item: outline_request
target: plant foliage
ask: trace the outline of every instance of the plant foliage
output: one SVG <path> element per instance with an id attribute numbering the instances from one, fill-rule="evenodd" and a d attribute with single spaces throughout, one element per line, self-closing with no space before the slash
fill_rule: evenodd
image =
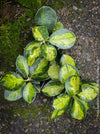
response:
<path id="1" fill-rule="evenodd" d="M 46 6 L 42 6 L 37 12 L 35 16 L 35 24 L 37 25 L 32 28 L 32 32 L 34 39 L 34 41 L 29 43 L 25 48 L 24 51 L 24 55 L 19 55 L 16 60 L 16 67 L 19 73 L 13 72 L 11 72 L 7 73 L 2 76 L 1 83 L 5 89 L 4 94 L 5 99 L 9 100 L 10 101 L 14 101 L 19 99 L 22 97 L 29 104 L 33 102 L 36 96 L 37 92 L 43 92 L 46 96 L 50 97 L 54 97 L 53 106 L 54 110 L 51 117 L 53 119 L 55 119 L 60 116 L 69 108 L 70 108 L 70 112 L 72 117 L 76 119 L 81 120 L 85 117 L 86 117 L 87 111 L 89 108 L 89 102 L 96 98 L 96 97 L 100 90 L 98 84 L 97 84 L 93 82 L 83 82 L 83 81 L 80 77 L 78 69 L 76 68 L 76 64 L 74 60 L 71 56 L 63 54 L 60 59 L 58 57 L 59 49 L 68 49 L 72 47 L 75 43 L 76 39 L 74 33 L 64 28 L 62 23 L 61 22 L 57 22 L 57 17 L 56 12 L 51 8 Z M 39 88 L 40 82 L 40 81 L 47 80 L 46 84 L 42 88 Z M 59 61 L 58 63 L 57 61 L 57 57 Z"/>

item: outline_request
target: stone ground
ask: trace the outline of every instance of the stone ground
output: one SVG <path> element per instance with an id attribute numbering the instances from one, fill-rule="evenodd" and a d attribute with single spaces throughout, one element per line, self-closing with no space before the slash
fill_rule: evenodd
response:
<path id="1" fill-rule="evenodd" d="M 90 108 L 88 112 L 87 117 L 81 121 L 76 120 L 71 118 L 70 114 L 67 112 L 65 113 L 60 117 L 54 120 L 50 120 L 50 117 L 53 110 L 52 107 L 52 99 L 50 98 L 45 97 L 41 92 L 41 94 L 37 94 L 36 100 L 30 105 L 26 104 L 23 100 L 21 100 L 14 102 L 9 102 L 5 100 L 4 99 L 2 93 L 3 95 L 2 87 L 0 91 L 1 92 L 0 97 L 0 134 L 100 134 L 100 127 L 99 122 L 100 124 L 99 103 L 99 96 L 90 104 Z M 99 58 L 100 54 L 99 37 L 99 23 L 100 21 L 99 16 L 100 12 L 99 5 L 99 0 L 88 0 L 80 1 L 81 4 L 75 4 L 77 3 L 73 0 L 72 3 L 67 3 L 70 1 L 65 0 L 65 5 L 61 8 L 54 7 L 57 12 L 59 22 L 60 21 L 63 23 L 65 28 L 74 32 L 77 38 L 76 44 L 70 49 L 62 52 L 71 55 L 75 60 L 81 76 L 83 79 L 86 78 L 92 80 L 94 80 L 99 83 L 98 78 L 99 80 Z"/>

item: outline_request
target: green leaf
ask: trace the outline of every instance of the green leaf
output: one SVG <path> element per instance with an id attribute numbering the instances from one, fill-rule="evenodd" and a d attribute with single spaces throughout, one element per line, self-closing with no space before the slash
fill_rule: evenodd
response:
<path id="1" fill-rule="evenodd" d="M 47 72 L 49 64 L 49 62 L 44 58 L 40 58 L 38 59 L 37 59 L 35 63 L 30 67 L 30 72 L 31 78 L 36 78 L 36 77 L 41 75 Z"/>
<path id="2" fill-rule="evenodd" d="M 58 95 L 63 91 L 64 87 L 60 82 L 51 81 L 47 83 L 42 90 L 42 92 L 46 95 L 51 97 L 54 96 Z"/>
<path id="3" fill-rule="evenodd" d="M 39 41 L 43 41 L 48 39 L 49 35 L 47 28 L 48 27 L 42 26 L 34 26 L 36 27 L 32 28 L 33 38 L 34 36 L 35 40 Z"/>
<path id="4" fill-rule="evenodd" d="M 29 82 L 25 87 L 23 91 L 23 97 L 26 102 L 30 104 L 31 103 L 34 101 L 36 95 L 35 90 L 35 89 L 32 84 L 32 83 Z"/>
<path id="5" fill-rule="evenodd" d="M 81 86 L 80 77 L 78 76 L 73 75 L 75 76 L 70 76 L 66 81 L 65 86 L 67 93 L 72 96 L 78 94 L 80 91 L 80 84 Z"/>
<path id="6" fill-rule="evenodd" d="M 38 25 L 46 26 L 51 34 L 51 32 L 52 32 L 57 22 L 57 17 L 56 13 L 52 8 L 47 6 L 44 6 L 40 8 L 37 12 L 35 16 L 35 24 Z"/>
<path id="7" fill-rule="evenodd" d="M 27 57 L 31 55 L 32 55 L 32 50 L 35 48 L 37 48 L 41 46 L 40 42 L 36 41 L 33 41 L 29 43 L 28 44 L 24 49 L 24 56 Z"/>
<path id="8" fill-rule="evenodd" d="M 14 91 L 10 91 L 6 90 L 4 92 L 4 98 L 7 100 L 11 101 L 15 101 L 21 98 L 22 96 L 22 92 L 25 85 L 24 83 L 20 88 Z"/>
<path id="9" fill-rule="evenodd" d="M 46 44 L 42 46 L 42 52 L 44 57 L 49 61 L 51 61 L 55 59 L 57 55 L 57 53 L 56 48 L 51 45 L 47 44 L 49 45 Z"/>
<path id="10" fill-rule="evenodd" d="M 17 90 L 24 82 L 24 80 L 19 74 L 12 72 L 8 73 L 6 73 L 1 80 L 2 85 L 8 90 L 11 91 Z"/>
<path id="11" fill-rule="evenodd" d="M 38 81 L 43 81 L 49 79 L 48 73 L 45 73 L 36 77 L 33 78 Z"/>
<path id="12" fill-rule="evenodd" d="M 77 69 L 78 68 L 76 68 L 73 66 L 69 64 L 66 64 L 62 66 L 60 70 L 59 75 L 60 80 L 64 85 L 65 83 L 68 78 L 69 77 L 73 75 L 77 75 L 75 76 L 79 75 L 79 73 Z"/>
<path id="13" fill-rule="evenodd" d="M 63 29 L 64 28 L 62 23 L 61 22 L 57 22 L 56 27 L 55 25 L 54 31 L 56 31 L 60 29 Z"/>
<path id="14" fill-rule="evenodd" d="M 66 95 L 68 94 L 63 94 L 63 95 L 59 97 L 59 96 L 55 99 L 54 100 L 53 105 L 54 109 L 59 110 L 61 110 L 66 109 L 69 104 L 70 100 L 70 96 Z"/>
<path id="15" fill-rule="evenodd" d="M 82 84 L 82 90 L 83 90 L 90 87 L 94 89 L 95 91 L 95 92 L 99 93 L 100 91 L 99 85 L 98 84 L 93 82 L 88 82 L 90 83 L 86 83 Z"/>
<path id="16" fill-rule="evenodd" d="M 76 67 L 75 61 L 74 60 L 71 56 L 63 54 L 60 60 L 60 63 L 61 65 L 70 64 Z"/>
<path id="17" fill-rule="evenodd" d="M 51 119 L 55 119 L 62 115 L 65 111 L 64 110 L 58 111 L 59 110 L 54 110 L 52 114 Z"/>
<path id="18" fill-rule="evenodd" d="M 74 44 L 76 40 L 76 38 L 73 32 L 69 31 L 65 29 L 61 29 L 56 31 L 50 36 L 49 41 L 51 44 L 61 49 L 67 49 L 71 48 Z"/>
<path id="19" fill-rule="evenodd" d="M 83 104 L 83 103 L 78 100 L 74 100 L 74 102 L 71 112 L 71 116 L 76 119 L 81 120 L 86 116 L 86 110 Z"/>
<path id="20" fill-rule="evenodd" d="M 84 90 L 81 90 L 83 91 L 78 94 L 79 98 L 85 101 L 89 102 L 93 100 L 95 97 L 96 99 L 97 93 L 94 88 L 90 87 L 86 87 L 88 88 L 84 88 Z"/>
<path id="21" fill-rule="evenodd" d="M 58 65 L 53 65 L 49 67 L 48 74 L 51 79 L 57 81 L 59 81 L 59 74 L 60 66 Z"/>
<path id="22" fill-rule="evenodd" d="M 28 78 L 29 70 L 26 58 L 23 56 L 19 55 L 17 58 L 16 62 L 16 66 L 18 70 L 23 76 L 24 77 L 26 78 L 27 76 Z"/>

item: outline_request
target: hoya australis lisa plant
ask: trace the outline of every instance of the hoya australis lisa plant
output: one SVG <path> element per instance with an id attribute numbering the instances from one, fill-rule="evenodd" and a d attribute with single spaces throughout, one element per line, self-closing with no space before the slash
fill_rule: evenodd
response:
<path id="1" fill-rule="evenodd" d="M 59 49 L 68 49 L 72 47 L 75 43 L 76 39 L 74 33 L 64 28 L 62 23 L 61 22 L 57 22 L 57 17 L 56 12 L 51 8 L 46 6 L 42 6 L 37 12 L 35 16 L 35 25 L 32 29 L 32 33 L 34 38 L 34 41 L 30 42 L 24 49 L 24 55 L 20 55 L 17 57 L 16 64 L 17 69 L 19 73 L 14 72 L 10 72 L 3 75 L 0 83 L 2 84 L 5 89 L 4 94 L 5 99 L 12 101 L 18 100 L 22 97 L 23 97 L 25 101 L 29 103 L 29 104 L 33 102 L 35 98 L 37 92 L 41 92 L 42 91 L 46 96 L 54 98 L 53 105 L 54 110 L 52 114 L 51 118 L 54 119 L 58 117 L 64 113 L 68 108 L 68 106 L 71 110 L 71 113 L 72 117 L 79 120 L 83 119 L 86 115 L 86 113 L 89 108 L 89 102 L 93 100 L 97 95 L 99 92 L 99 87 L 96 83 L 92 82 L 88 83 L 80 79 L 79 72 L 77 68 L 74 60 L 71 56 L 67 55 L 62 55 L 60 59 L 59 56 Z M 41 90 L 40 83 L 42 81 L 47 80 L 45 85 L 44 85 Z"/>
<path id="2" fill-rule="evenodd" d="M 71 113 L 71 116 L 76 119 L 80 120 L 86 117 L 87 111 L 89 108 L 89 102 L 96 98 L 96 97 L 100 90 L 99 91 L 99 87 L 96 83 L 92 82 L 87 82 L 81 79 L 80 80 L 79 72 L 76 67 L 75 61 L 74 60 L 71 56 L 63 54 L 60 61 L 60 65 L 53 65 L 49 67 L 48 72 L 49 77 L 53 80 L 52 81 L 48 83 L 51 83 L 51 85 L 47 83 L 42 90 L 42 92 L 46 95 L 51 97 L 55 96 L 53 103 L 53 106 L 54 110 L 51 118 L 54 119 L 60 116 L 61 115 L 69 108 Z M 53 88 L 52 83 L 59 81 L 61 82 L 63 86 L 62 90 L 58 88 L 58 90 L 57 90 L 55 85 Z M 59 92 L 60 90 L 60 94 Z"/>

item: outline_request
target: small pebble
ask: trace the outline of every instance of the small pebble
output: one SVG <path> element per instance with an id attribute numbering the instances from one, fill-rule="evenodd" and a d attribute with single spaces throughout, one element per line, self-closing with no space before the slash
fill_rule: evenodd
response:
<path id="1" fill-rule="evenodd" d="M 31 19 L 32 18 L 28 18 L 27 21 L 30 21 Z"/>
<path id="2" fill-rule="evenodd" d="M 75 10 L 77 10 L 79 9 L 75 6 L 73 6 L 74 11 Z"/>
<path id="3" fill-rule="evenodd" d="M 47 101 L 46 97 L 44 100 L 43 98 L 43 102 L 46 103 Z"/>

